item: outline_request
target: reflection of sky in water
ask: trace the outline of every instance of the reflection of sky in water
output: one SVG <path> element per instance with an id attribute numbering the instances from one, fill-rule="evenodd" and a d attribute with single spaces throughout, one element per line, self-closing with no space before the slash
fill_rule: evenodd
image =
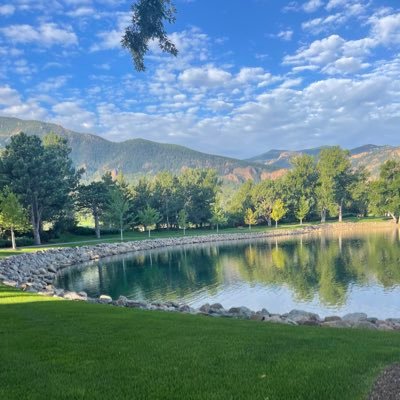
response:
<path id="1" fill-rule="evenodd" d="M 342 315 L 349 312 L 363 311 L 369 315 L 379 317 L 400 316 L 400 250 L 398 232 L 386 230 L 378 232 L 321 236 L 317 235 L 299 238 L 259 240 L 250 242 L 226 242 L 162 249 L 151 252 L 134 253 L 117 258 L 110 258 L 64 270 L 58 281 L 58 286 L 77 291 L 85 290 L 91 297 L 108 294 L 117 299 L 120 294 L 133 299 L 152 301 L 176 300 L 198 307 L 205 303 L 219 302 L 226 308 L 243 305 L 255 310 L 265 308 L 274 313 L 283 313 L 295 308 L 316 312 L 322 316 L 335 314 Z"/>

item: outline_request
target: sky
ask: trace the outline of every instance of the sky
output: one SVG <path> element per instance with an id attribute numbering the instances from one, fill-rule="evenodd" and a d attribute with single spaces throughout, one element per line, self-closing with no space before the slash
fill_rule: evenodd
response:
<path id="1" fill-rule="evenodd" d="M 93 133 L 116 142 L 138 137 L 161 142 L 179 144 L 204 152 L 242 158 L 254 156 L 272 149 L 298 149 L 337 144 L 349 148 L 369 143 L 400 145 L 400 1 L 392 0 L 175 0 L 178 21 L 166 29 L 180 52 L 176 58 L 162 53 L 154 42 L 150 44 L 150 51 L 145 60 L 147 72 L 136 72 L 129 54 L 119 43 L 125 28 L 129 24 L 132 1 L 118 0 L 0 0 L 0 115 L 54 122 L 76 131 Z"/>

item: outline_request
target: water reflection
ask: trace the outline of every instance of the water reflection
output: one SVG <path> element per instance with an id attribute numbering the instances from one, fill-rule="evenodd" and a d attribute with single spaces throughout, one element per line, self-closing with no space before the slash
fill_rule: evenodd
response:
<path id="1" fill-rule="evenodd" d="M 317 311 L 322 315 L 355 311 L 364 311 L 379 317 L 400 315 L 400 248 L 399 231 L 395 229 L 375 232 L 365 232 L 310 235 L 288 239 L 259 240 L 250 242 L 229 242 L 171 248 L 149 252 L 137 253 L 122 257 L 105 259 L 65 270 L 58 280 L 58 286 L 77 291 L 84 290 L 92 297 L 107 293 L 116 299 L 120 294 L 135 299 L 154 301 L 179 300 L 197 306 L 207 302 L 221 302 L 224 306 L 245 305 L 253 309 L 265 307 L 274 312 L 285 312 L 294 307 Z"/>

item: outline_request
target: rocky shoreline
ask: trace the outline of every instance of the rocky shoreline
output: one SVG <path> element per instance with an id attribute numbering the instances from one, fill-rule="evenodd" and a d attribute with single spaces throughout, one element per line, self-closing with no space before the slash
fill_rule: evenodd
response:
<path id="1" fill-rule="evenodd" d="M 343 317 L 332 316 L 322 319 L 316 314 L 298 310 L 293 310 L 286 314 L 270 314 L 267 310 L 253 311 L 245 307 L 234 307 L 226 311 L 221 304 L 206 304 L 196 310 L 187 305 L 173 302 L 159 303 L 149 303 L 130 300 L 122 296 L 116 300 L 111 299 L 108 295 L 103 295 L 96 299 L 89 298 L 84 292 L 76 293 L 53 287 L 53 283 L 58 272 L 63 268 L 106 257 L 166 247 L 222 241 L 229 241 L 268 238 L 301 235 L 316 232 L 340 230 L 350 230 L 375 227 L 387 227 L 389 224 L 375 223 L 343 223 L 343 224 L 307 226 L 303 228 L 253 233 L 218 234 L 210 235 L 175 238 L 148 240 L 110 244 L 103 243 L 92 246 L 87 246 L 64 248 L 58 248 L 13 256 L 0 260 L 0 280 L 3 284 L 24 290 L 49 296 L 61 297 L 68 300 L 76 300 L 151 310 L 158 310 L 176 312 L 181 312 L 219 317 L 248 319 L 294 325 L 307 325 L 343 328 L 360 328 L 386 330 L 400 330 L 400 318 L 391 318 L 384 320 L 369 318 L 366 314 L 360 313 L 349 314 Z"/>

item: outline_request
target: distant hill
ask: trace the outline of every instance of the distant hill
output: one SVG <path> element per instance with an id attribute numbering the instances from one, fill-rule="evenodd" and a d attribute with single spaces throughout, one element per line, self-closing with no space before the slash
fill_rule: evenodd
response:
<path id="1" fill-rule="evenodd" d="M 400 160 L 400 147 L 388 146 L 389 145 L 379 146 L 371 144 L 362 146 L 350 150 L 352 164 L 355 168 L 364 167 L 369 171 L 370 171 L 372 176 L 378 176 L 380 165 L 389 159 Z M 271 150 L 267 152 L 249 159 L 247 161 L 252 162 L 261 163 L 275 170 L 280 170 L 282 175 L 286 171 L 291 168 L 291 162 L 294 157 L 303 154 L 307 154 L 317 157 L 322 149 L 330 146 L 328 146 L 295 151 L 283 150 Z"/>
<path id="2" fill-rule="evenodd" d="M 59 125 L 38 121 L 31 121 L 5 117 L 0 117 L 0 147 L 4 147 L 10 140 L 10 137 L 22 131 L 28 134 L 42 137 L 51 131 L 67 139 L 72 149 L 71 156 L 76 167 L 84 167 L 86 171 L 85 179 L 90 180 L 99 177 L 106 172 L 120 170 L 130 179 L 134 179 L 144 175 L 153 175 L 162 170 L 166 170 L 179 174 L 184 168 L 214 168 L 225 181 L 236 183 L 240 183 L 250 179 L 257 181 L 271 176 L 274 169 L 262 164 L 198 152 L 182 146 L 170 144 L 163 144 L 142 139 L 134 139 L 121 142 L 111 142 L 93 134 L 79 133 L 66 129 Z"/>
<path id="3" fill-rule="evenodd" d="M 285 174 L 291 167 L 291 161 L 296 155 L 307 154 L 317 157 L 324 147 L 313 148 L 296 151 L 282 150 L 270 150 L 258 156 L 242 160 L 199 152 L 183 146 L 168 144 L 164 144 L 142 139 L 133 139 L 122 142 L 112 142 L 93 134 L 75 132 L 64 128 L 60 125 L 38 121 L 32 121 L 0 116 L 0 148 L 5 146 L 10 140 L 11 136 L 21 132 L 42 137 L 48 133 L 53 132 L 66 138 L 72 149 L 71 156 L 76 167 L 82 167 L 86 169 L 85 179 L 90 180 L 98 178 L 107 171 L 122 171 L 128 178 L 132 180 L 144 175 L 152 175 L 164 170 L 179 174 L 185 168 L 214 168 L 225 182 L 235 184 L 241 183 L 249 179 L 257 181 L 268 178 L 277 178 Z M 381 164 L 390 158 L 400 160 L 400 147 L 388 146 L 378 146 L 369 144 L 350 150 L 353 167 L 365 166 L 376 177 Z"/>

